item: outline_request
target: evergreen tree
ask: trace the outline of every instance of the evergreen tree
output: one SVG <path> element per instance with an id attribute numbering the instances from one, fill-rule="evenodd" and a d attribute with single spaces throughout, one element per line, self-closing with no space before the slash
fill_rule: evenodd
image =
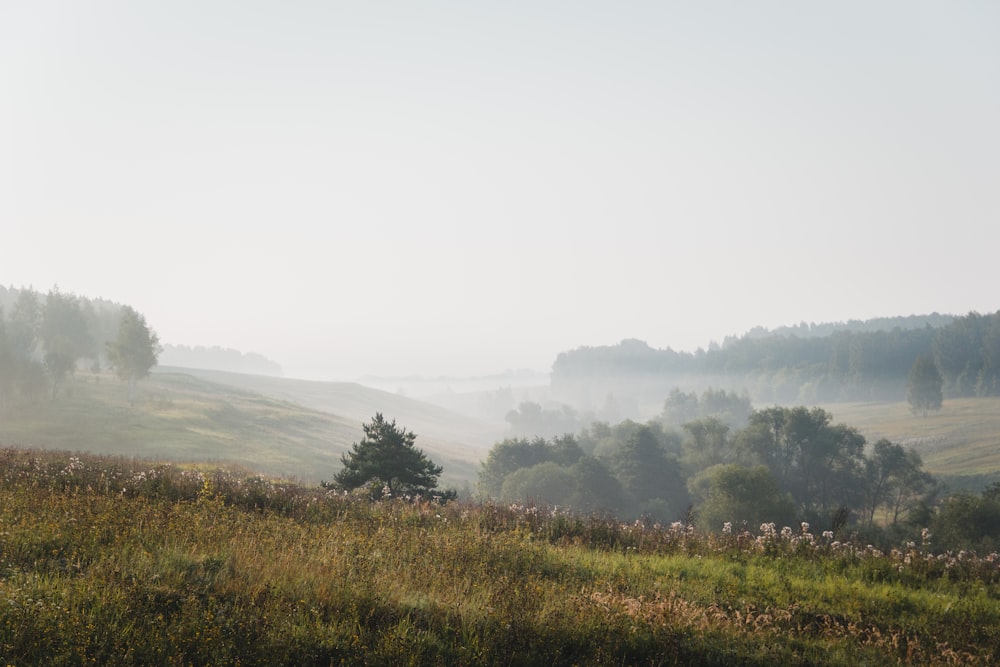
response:
<path id="1" fill-rule="evenodd" d="M 352 449 L 341 457 L 344 468 L 335 475 L 335 485 L 350 491 L 371 482 L 379 487 L 388 486 L 392 494 L 406 493 L 427 496 L 436 488 L 438 478 L 444 468 L 433 463 L 415 444 L 416 434 L 396 426 L 396 420 L 386 421 L 381 413 L 376 413 L 372 422 L 363 424 L 364 438 L 352 445 Z"/>
<path id="2" fill-rule="evenodd" d="M 911 369 L 907 389 L 907 399 L 913 412 L 925 415 L 931 410 L 937 411 L 941 408 L 943 400 L 943 379 L 932 357 L 928 355 L 921 355 L 914 363 Z"/>

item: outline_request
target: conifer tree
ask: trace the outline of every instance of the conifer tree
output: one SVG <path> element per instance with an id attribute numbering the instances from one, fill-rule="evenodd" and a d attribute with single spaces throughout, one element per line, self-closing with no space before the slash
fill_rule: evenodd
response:
<path id="1" fill-rule="evenodd" d="M 344 468 L 335 475 L 335 484 L 349 491 L 371 482 L 373 486 L 388 487 L 392 494 L 412 494 L 424 496 L 430 495 L 437 485 L 437 479 L 444 468 L 433 463 L 415 444 L 416 434 L 396 425 L 395 419 L 387 422 L 381 413 L 376 413 L 372 422 L 363 424 L 364 438 L 353 444 L 352 449 L 341 457 Z"/>

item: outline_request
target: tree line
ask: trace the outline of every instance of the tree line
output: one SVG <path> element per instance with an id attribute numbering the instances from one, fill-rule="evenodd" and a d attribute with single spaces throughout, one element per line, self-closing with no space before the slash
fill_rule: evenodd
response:
<path id="1" fill-rule="evenodd" d="M 850 531 L 853 539 L 891 544 L 919 540 L 927 547 L 933 538 L 951 548 L 1000 549 L 1000 483 L 993 484 L 980 494 L 953 494 L 935 503 L 939 488 L 915 451 L 882 438 L 870 445 L 855 428 L 833 423 L 831 415 L 821 408 L 775 407 L 728 415 L 745 425 L 734 429 L 722 417 L 705 413 L 718 407 L 743 403 L 722 391 L 682 397 L 675 391 L 663 410 L 666 419 L 683 403 L 701 416 L 677 429 L 659 419 L 642 424 L 629 420 L 613 425 L 597 421 L 578 433 L 546 438 L 508 438 L 494 445 L 480 469 L 478 484 L 479 499 L 552 506 L 571 512 L 695 525 L 709 532 L 755 531 L 762 524 L 793 526 L 808 524 L 832 538 Z M 438 491 L 437 479 L 443 470 L 414 445 L 417 435 L 378 414 L 363 426 L 364 437 L 342 456 L 342 468 L 324 488 L 363 492 L 376 499 L 395 496 L 433 498 L 444 502 L 457 496 L 454 491 Z"/>
<path id="2" fill-rule="evenodd" d="M 693 353 L 650 348 L 644 341 L 626 340 L 615 346 L 584 347 L 559 354 L 553 366 L 551 380 L 554 396 L 576 406 L 600 405 L 610 393 L 621 403 L 656 404 L 673 385 L 700 389 L 710 384 L 720 388 L 745 389 L 757 403 L 804 404 L 850 400 L 903 400 L 912 366 L 921 356 L 929 356 L 941 373 L 945 397 L 1000 396 L 1000 311 L 986 316 L 973 312 L 963 317 L 933 316 L 900 319 L 893 328 L 834 328 L 826 335 L 815 335 L 811 327 L 786 333 L 754 332 Z M 886 326 L 895 320 L 876 320 Z M 826 327 L 813 327 L 821 333 Z"/>
<path id="3" fill-rule="evenodd" d="M 0 287 L 0 411 L 17 401 L 35 403 L 47 396 L 54 399 L 65 381 L 82 365 L 96 372 L 106 367 L 113 369 L 126 384 L 129 400 L 133 400 L 136 382 L 147 375 L 156 362 L 160 349 L 158 337 L 146 322 L 145 317 L 130 307 L 103 300 L 90 300 L 53 288 L 44 295 L 30 288 L 17 289 Z"/>
<path id="4" fill-rule="evenodd" d="M 582 513 L 606 513 L 621 517 L 643 517 L 661 522 L 688 521 L 709 530 L 721 530 L 726 523 L 756 527 L 764 521 L 793 526 L 804 520 L 819 528 L 839 529 L 849 524 L 864 530 L 905 530 L 918 520 L 927 523 L 927 508 L 938 488 L 924 468 L 918 452 L 883 439 L 871 444 L 854 428 L 833 422 L 831 414 L 821 408 L 781 407 L 742 410 L 745 398 L 714 389 L 699 396 L 673 391 L 659 418 L 643 423 L 627 420 L 615 425 L 598 422 L 575 433 L 549 438 L 512 437 L 495 444 L 481 467 L 477 488 L 482 497 L 508 502 L 528 502 L 566 507 Z M 695 417 L 676 426 L 677 415 Z"/>

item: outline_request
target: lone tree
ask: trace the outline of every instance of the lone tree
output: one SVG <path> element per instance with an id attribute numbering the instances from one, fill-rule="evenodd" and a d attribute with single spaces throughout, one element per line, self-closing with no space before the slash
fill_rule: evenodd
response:
<path id="1" fill-rule="evenodd" d="M 126 382 L 128 387 L 128 399 L 130 403 L 134 401 L 135 387 L 138 380 L 148 376 L 151 369 L 157 364 L 158 356 L 162 349 L 159 344 L 158 336 L 149 328 L 144 317 L 129 306 L 124 306 L 122 312 L 117 339 L 107 343 L 107 352 L 110 364 L 115 370 L 119 378 Z"/>
<path id="2" fill-rule="evenodd" d="M 943 385 L 942 377 L 931 355 L 922 355 L 915 360 L 910 373 L 907 388 L 907 399 L 914 413 L 919 413 L 925 416 L 931 410 L 937 411 L 942 407 L 943 397 L 942 389 Z"/>
<path id="3" fill-rule="evenodd" d="M 416 435 L 412 432 L 396 426 L 395 420 L 386 421 L 381 413 L 377 413 L 371 423 L 363 424 L 364 438 L 353 444 L 352 449 L 341 457 L 344 468 L 335 475 L 335 485 L 347 490 L 352 490 L 369 483 L 379 487 L 387 486 L 392 494 L 413 494 L 428 497 L 436 488 L 438 478 L 444 468 L 435 464 L 419 449 L 414 446 Z M 448 497 L 454 494 L 439 494 Z"/>

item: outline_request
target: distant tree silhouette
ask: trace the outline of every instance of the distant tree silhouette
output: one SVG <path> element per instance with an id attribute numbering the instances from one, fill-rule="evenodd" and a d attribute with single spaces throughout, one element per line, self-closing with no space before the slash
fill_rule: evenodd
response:
<path id="1" fill-rule="evenodd" d="M 910 373 L 907 388 L 907 399 L 913 412 L 925 415 L 931 410 L 937 411 L 942 407 L 943 397 L 943 379 L 931 355 L 921 355 L 915 361 Z"/>
<path id="2" fill-rule="evenodd" d="M 134 401 L 136 383 L 140 379 L 148 376 L 150 371 L 157 363 L 158 356 L 161 350 L 158 337 L 148 326 L 144 317 L 129 306 L 124 306 L 122 312 L 117 339 L 106 344 L 110 364 L 120 378 L 127 383 L 129 402 Z"/>

